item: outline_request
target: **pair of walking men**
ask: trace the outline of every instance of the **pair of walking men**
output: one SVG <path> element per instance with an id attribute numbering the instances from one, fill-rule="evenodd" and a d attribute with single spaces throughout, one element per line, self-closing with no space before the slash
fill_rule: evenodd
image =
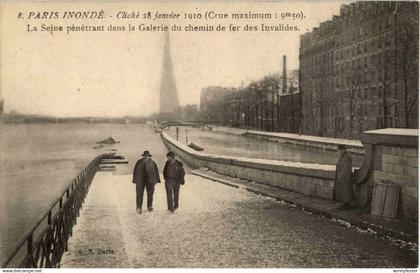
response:
<path id="1" fill-rule="evenodd" d="M 142 213 L 142 207 L 144 191 L 146 188 L 147 196 L 147 207 L 149 211 L 153 211 L 153 197 L 155 184 L 161 182 L 157 165 L 151 158 L 152 156 L 149 151 L 144 151 L 140 160 L 136 163 L 133 174 L 133 181 L 136 185 L 136 198 L 137 212 Z M 163 171 L 163 175 L 165 180 L 165 186 L 167 197 L 168 210 L 173 213 L 179 207 L 179 195 L 180 185 L 184 184 L 185 171 L 181 162 L 175 159 L 175 155 L 172 151 L 167 154 L 167 160 Z"/>

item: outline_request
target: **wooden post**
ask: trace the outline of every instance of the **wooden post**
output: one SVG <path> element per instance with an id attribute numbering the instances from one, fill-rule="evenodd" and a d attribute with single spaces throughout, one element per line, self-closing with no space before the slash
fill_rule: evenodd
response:
<path id="1" fill-rule="evenodd" d="M 186 134 L 186 145 L 188 145 L 188 133 L 187 129 L 185 130 Z"/>

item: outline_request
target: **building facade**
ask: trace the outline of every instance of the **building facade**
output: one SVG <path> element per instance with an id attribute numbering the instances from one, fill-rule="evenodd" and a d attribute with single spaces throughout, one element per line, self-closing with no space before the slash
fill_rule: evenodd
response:
<path id="1" fill-rule="evenodd" d="M 311 32 L 301 36 L 300 49 L 300 88 L 302 96 L 302 133 L 311 135 L 358 138 L 363 131 L 388 127 L 418 128 L 418 2 L 357 2 L 341 7 L 339 16 L 335 16 L 330 20 L 321 24 Z"/>

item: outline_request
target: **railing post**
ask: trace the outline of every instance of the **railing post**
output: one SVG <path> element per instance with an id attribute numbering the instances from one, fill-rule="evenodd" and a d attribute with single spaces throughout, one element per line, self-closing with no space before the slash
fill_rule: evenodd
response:
<path id="1" fill-rule="evenodd" d="M 31 233 L 28 238 L 27 241 L 27 254 L 32 256 L 33 246 L 33 233 Z"/>
<path id="2" fill-rule="evenodd" d="M 52 223 L 52 214 L 51 209 L 48 214 L 48 225 L 51 225 Z"/>
<path id="3" fill-rule="evenodd" d="M 20 249 L 24 250 L 26 242 L 26 254 L 19 266 L 28 267 L 59 267 L 59 263 L 64 252 L 68 247 L 67 242 L 72 233 L 72 228 L 76 221 L 76 214 L 79 215 L 82 204 L 84 201 L 90 183 L 97 169 L 100 160 L 96 159 L 74 179 L 64 193 L 58 198 L 59 211 L 54 215 L 54 208 L 56 208 L 57 200 L 49 210 L 46 216 L 40 220 L 41 224 L 47 218 L 48 225 L 44 230 L 42 238 L 34 237 L 34 231 L 37 226 L 30 232 L 25 239 L 20 242 L 18 246 L 4 264 L 5 268 L 9 263 L 15 257 Z M 52 223 L 53 220 L 57 222 Z"/>

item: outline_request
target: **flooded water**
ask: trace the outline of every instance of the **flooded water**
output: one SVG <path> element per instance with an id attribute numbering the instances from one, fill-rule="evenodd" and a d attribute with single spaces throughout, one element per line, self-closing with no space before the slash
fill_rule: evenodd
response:
<path id="1" fill-rule="evenodd" d="M 148 126 L 131 124 L 124 125 L 114 124 L 0 124 L 0 261 L 11 248 L 39 219 L 64 190 L 73 178 L 82 170 L 98 155 L 116 149 L 129 160 L 129 165 L 125 170 L 132 170 L 134 164 L 144 150 L 148 149 L 152 151 L 157 149 L 150 145 L 150 139 L 159 137 L 159 135 L 152 132 Z M 110 136 L 121 142 L 108 148 L 100 149 L 93 149 L 97 142 Z M 161 156 L 158 161 L 164 161 L 164 152 L 160 152 Z M 162 143 L 158 149 L 165 149 Z"/>
<path id="2" fill-rule="evenodd" d="M 228 134 L 216 131 L 203 130 L 196 128 L 179 127 L 178 140 L 183 143 L 193 143 L 204 149 L 205 153 L 233 156 L 261 158 L 297 162 L 335 165 L 338 161 L 339 155 L 338 151 L 324 150 L 315 148 L 276 142 L 251 137 L 247 137 L 239 135 Z M 363 156 L 352 156 L 354 167 L 361 167 L 363 160 Z M 176 130 L 174 126 L 168 130 L 169 134 L 176 139 Z"/>

